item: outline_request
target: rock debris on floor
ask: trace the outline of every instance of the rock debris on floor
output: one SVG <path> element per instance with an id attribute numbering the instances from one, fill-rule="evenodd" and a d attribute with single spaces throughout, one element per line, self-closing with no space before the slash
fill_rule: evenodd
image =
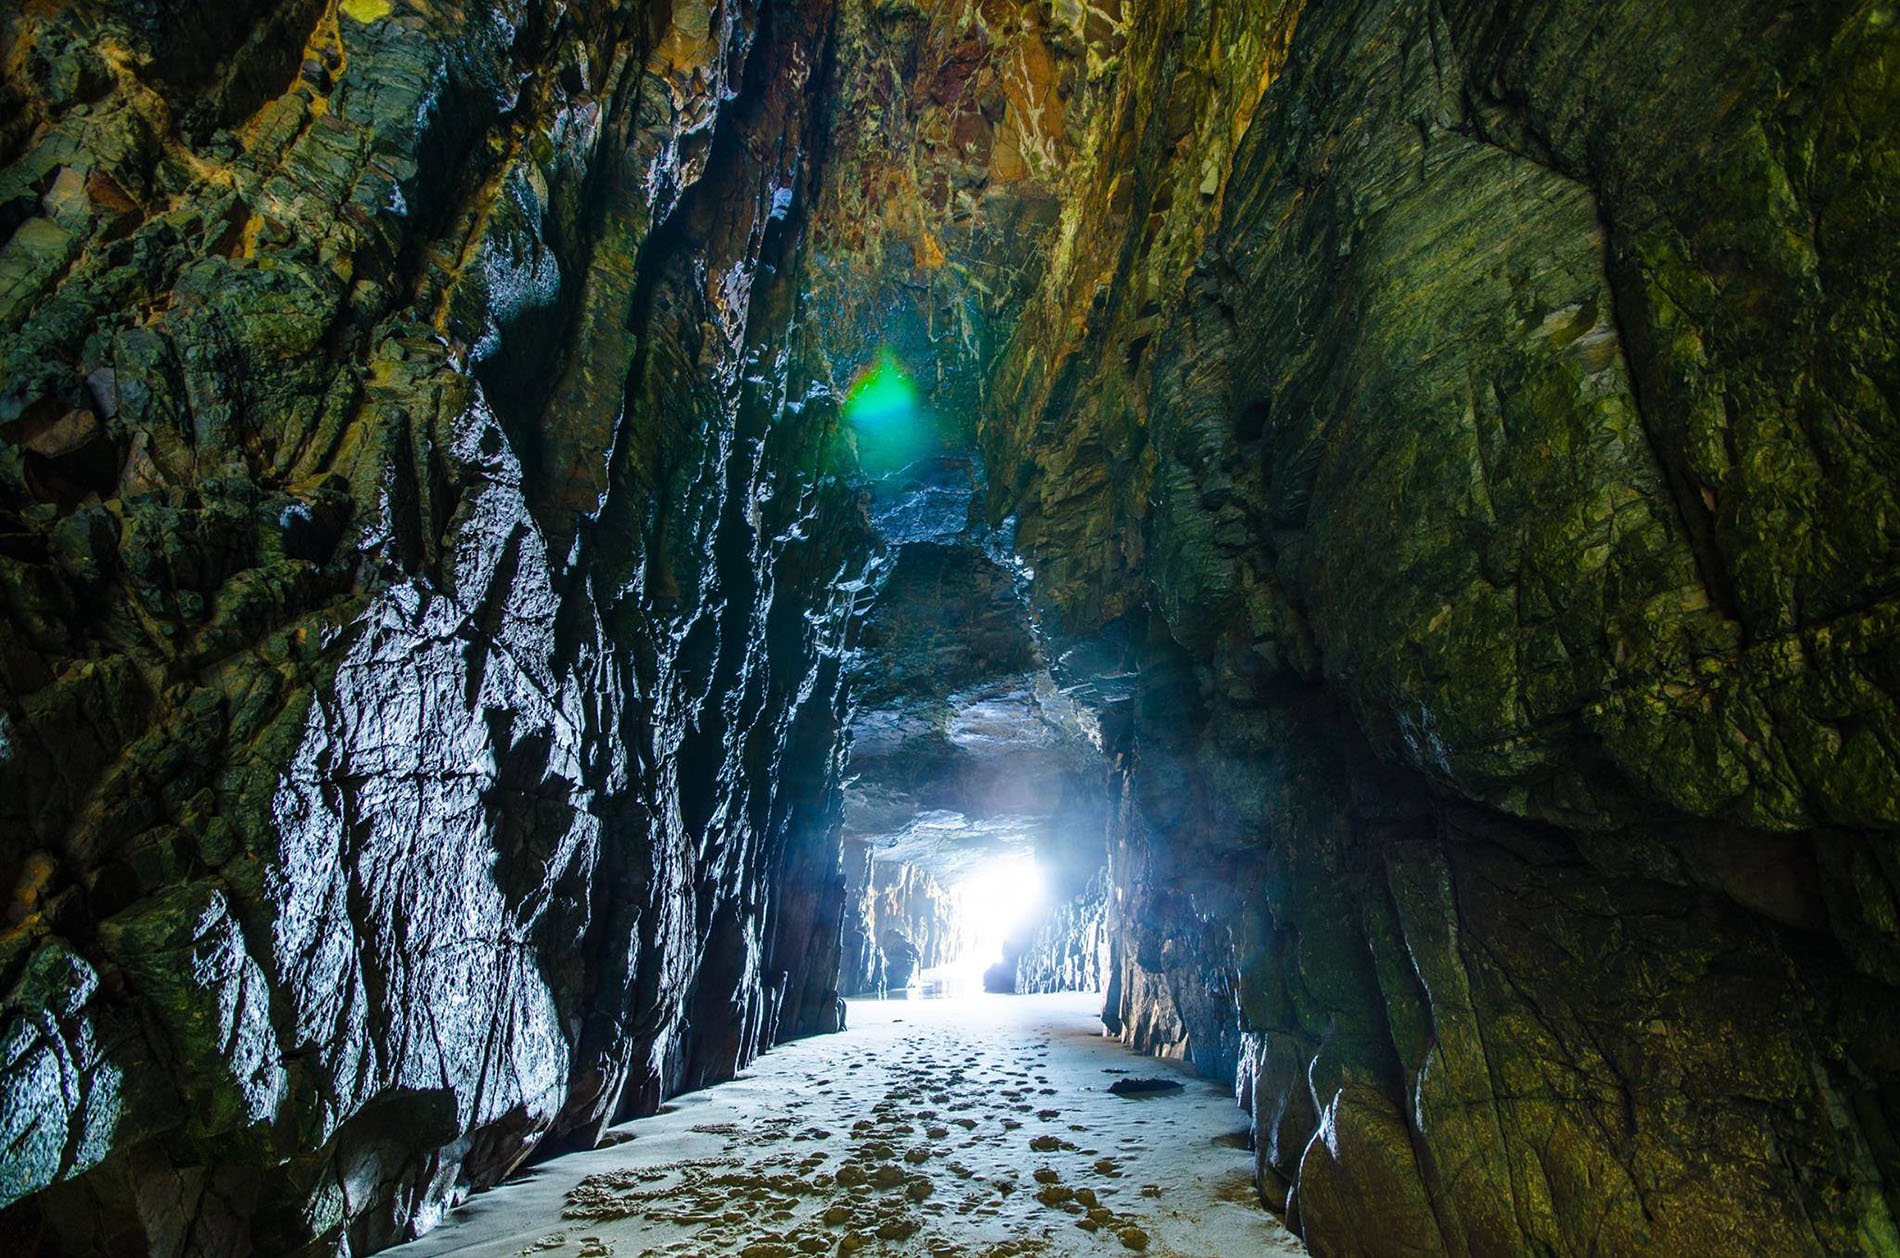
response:
<path id="1" fill-rule="evenodd" d="M 1253 1197 L 1250 1156 L 1235 1133 L 1245 1125 L 1228 1089 L 1168 1063 L 1145 1062 L 1099 1032 L 1099 995 L 1065 994 L 852 1004 L 849 1030 L 772 1049 L 738 1080 L 671 1101 L 659 1115 L 617 1128 L 618 1144 L 548 1162 L 469 1202 L 425 1238 L 396 1252 L 407 1258 L 449 1253 L 471 1258 L 528 1255 L 616 1258 L 733 1254 L 750 1258 L 837 1253 L 960 1255 L 1297 1255 L 1302 1247 Z M 1181 1079 L 1182 1089 L 1124 1098 L 1108 1089 L 1133 1066 Z"/>

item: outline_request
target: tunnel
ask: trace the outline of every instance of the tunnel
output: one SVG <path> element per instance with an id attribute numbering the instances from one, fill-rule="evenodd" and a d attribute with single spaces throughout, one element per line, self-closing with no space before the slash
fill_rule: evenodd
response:
<path id="1" fill-rule="evenodd" d="M 1825 1258 L 1900 1255 L 1900 21 L 1889 0 L 29 0 L 0 7 L 0 1248 L 28 1256 L 637 1258 L 1142 1254 L 1180 1258 Z"/>

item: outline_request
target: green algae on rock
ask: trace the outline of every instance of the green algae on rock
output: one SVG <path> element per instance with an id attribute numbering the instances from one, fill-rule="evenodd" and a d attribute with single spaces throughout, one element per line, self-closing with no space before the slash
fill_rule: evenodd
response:
<path id="1" fill-rule="evenodd" d="M 0 876 L 12 890 L 0 951 L 0 1202 L 8 1229 L 48 1252 L 365 1252 L 424 1230 L 465 1193 L 839 1018 L 838 994 L 945 955 L 947 860 L 1030 837 L 1057 855 L 1063 903 L 1012 963 L 1024 990 L 1105 983 L 1111 1031 L 1236 1085 L 1253 1130 L 1257 1192 L 1323 1254 L 1900 1253 L 1900 707 L 1899 327 L 1900 22 L 1889 4 L 1215 0 L 705 2 L 90 0 L 0 14 Z M 848 1234 L 868 1247 L 910 1217 L 894 1209 Z"/>

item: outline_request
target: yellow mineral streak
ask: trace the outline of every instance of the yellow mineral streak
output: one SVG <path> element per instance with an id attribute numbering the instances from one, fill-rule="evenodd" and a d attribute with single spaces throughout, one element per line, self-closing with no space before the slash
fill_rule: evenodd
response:
<path id="1" fill-rule="evenodd" d="M 393 6 L 392 0 L 339 0 L 338 9 L 344 15 L 359 23 L 370 24 L 384 19 L 391 13 Z"/>

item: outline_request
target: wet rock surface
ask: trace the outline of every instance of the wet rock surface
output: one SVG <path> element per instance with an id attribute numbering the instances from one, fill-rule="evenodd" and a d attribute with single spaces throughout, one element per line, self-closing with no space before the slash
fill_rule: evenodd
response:
<path id="1" fill-rule="evenodd" d="M 0 956 L 0 1205 L 16 1242 L 61 1253 L 366 1252 L 424 1230 L 469 1189 L 495 1182 L 539 1144 L 578 1143 L 669 1093 L 727 1076 L 773 1039 L 836 1027 L 841 663 L 872 540 L 853 494 L 839 482 L 829 413 L 806 406 L 792 290 L 827 13 L 737 6 L 671 19 L 639 5 L 99 4 L 8 11 L 0 206 L 0 876 L 13 891 Z"/>
<path id="2" fill-rule="evenodd" d="M 837 1026 L 838 994 L 942 953 L 944 892 L 974 855 L 1032 844 L 1055 864 L 1058 909 L 1001 969 L 1023 990 L 1105 984 L 1111 1030 L 1236 1088 L 1253 1128 L 1255 1191 L 1321 1254 L 1882 1253 L 1900 1249 L 1900 860 L 1894 281 L 1897 22 L 1886 4 L 1280 2 L 632 4 L 87 0 L 0 13 L 0 884 L 0 1205 L 6 1230 L 51 1253 L 365 1252 L 424 1230 L 468 1190 L 738 1069 L 769 1042 Z M 864 1240 L 909 1244 L 950 1196 L 868 1135 L 847 1168 L 880 1203 Z M 701 1175 L 596 1185 L 642 1209 L 739 1190 L 805 1221 L 800 1167 L 754 1183 Z M 852 424 L 850 387 L 887 359 L 915 383 L 921 437 Z M 1097 1220 L 1063 1170 L 1020 1195 L 1131 1251 L 1168 1240 L 1134 1209 Z"/>
<path id="3" fill-rule="evenodd" d="M 1112 1094 L 1119 1096 L 1134 1096 L 1166 1093 L 1179 1090 L 1183 1085 L 1179 1080 L 1150 1076 L 1118 1079 L 1110 1085 L 1109 1090 Z"/>
<path id="4" fill-rule="evenodd" d="M 1129 690 L 1102 711 L 1122 789 L 1109 846 L 1110 1015 L 1127 1041 L 1238 1080 L 1255 1122 L 1259 1190 L 1320 1253 L 1362 1254 L 1881 1252 L 1895 1244 L 1896 996 L 1889 928 L 1896 803 L 1891 513 L 1848 506 L 1894 493 L 1890 398 L 1897 343 L 1865 304 L 1891 298 L 1894 259 L 1867 246 L 1894 226 L 1891 181 L 1872 168 L 1894 149 L 1892 30 L 1869 8 L 1710 10 L 1700 5 L 1141 5 L 1064 195 L 1071 227 L 1001 359 L 982 432 L 994 513 L 1011 512 L 1053 653 L 1088 648 Z"/>

